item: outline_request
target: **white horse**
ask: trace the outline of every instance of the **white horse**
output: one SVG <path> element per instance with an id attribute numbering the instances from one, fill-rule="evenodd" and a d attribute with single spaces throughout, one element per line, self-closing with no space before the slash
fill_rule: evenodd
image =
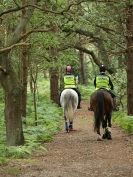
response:
<path id="1" fill-rule="evenodd" d="M 63 109 L 64 116 L 65 122 L 65 126 L 66 132 L 68 132 L 72 130 L 73 130 L 73 122 L 74 114 L 77 109 L 78 103 L 78 95 L 76 91 L 72 89 L 66 89 L 62 91 L 60 98 L 60 102 L 61 106 Z"/>

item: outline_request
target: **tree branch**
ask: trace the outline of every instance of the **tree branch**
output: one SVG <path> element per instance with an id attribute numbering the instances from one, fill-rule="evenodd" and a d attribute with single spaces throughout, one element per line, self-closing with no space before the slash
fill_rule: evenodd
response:
<path id="1" fill-rule="evenodd" d="M 87 54 L 91 55 L 92 58 L 94 62 L 98 67 L 102 64 L 98 58 L 96 57 L 95 53 L 91 50 L 89 50 L 86 48 L 76 44 L 77 45 L 70 45 L 64 46 L 59 48 L 58 51 L 66 50 L 66 49 L 70 48 L 74 48 L 83 52 Z M 106 69 L 111 75 L 114 71 L 112 69 L 107 66 L 106 65 Z"/>
<path id="2" fill-rule="evenodd" d="M 102 63 L 99 61 L 94 52 L 87 49 L 83 47 L 76 45 L 73 47 L 81 51 L 90 55 L 91 55 L 91 56 L 93 59 L 94 63 L 98 66 L 100 66 Z M 112 69 L 106 66 L 106 70 L 111 74 L 114 72 Z"/>
<path id="3" fill-rule="evenodd" d="M 24 38 L 25 38 L 31 34 L 33 33 L 44 32 L 49 32 L 53 30 L 52 28 L 48 29 L 36 29 L 28 31 L 22 35 L 20 36 L 19 41 L 23 39 Z"/>
<path id="4" fill-rule="evenodd" d="M 88 31 L 86 31 L 79 29 L 71 29 L 67 28 L 62 30 L 64 32 L 73 32 L 77 33 L 81 35 L 83 35 L 87 37 L 89 37 L 95 40 L 96 41 L 100 41 L 102 40 L 98 37 L 94 36 L 94 34 Z"/>
<path id="5" fill-rule="evenodd" d="M 34 4 L 28 4 L 23 6 L 19 6 L 17 3 L 17 7 L 8 9 L 0 13 L 0 17 L 4 15 L 5 14 L 11 13 L 12 12 L 16 12 L 28 7 L 32 7 L 47 13 L 51 13 L 61 15 L 63 15 L 64 12 L 68 12 L 72 6 L 75 6 L 80 4 L 84 2 L 88 2 L 88 0 L 82 0 L 76 3 L 69 4 L 68 7 L 67 6 L 64 10 L 60 11 L 53 11 L 45 8 L 41 6 L 38 6 Z"/>
<path id="6" fill-rule="evenodd" d="M 15 47 L 21 46 L 30 45 L 30 43 L 16 43 L 18 44 L 14 44 L 10 46 L 0 49 L 0 54 L 5 52 L 9 51 Z"/>

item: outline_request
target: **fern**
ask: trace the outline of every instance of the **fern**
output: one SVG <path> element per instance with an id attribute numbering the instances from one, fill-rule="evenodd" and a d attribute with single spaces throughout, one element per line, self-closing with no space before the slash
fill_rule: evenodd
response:
<path id="1" fill-rule="evenodd" d="M 125 113 L 121 112 L 117 112 L 119 113 L 114 113 L 113 119 L 115 123 L 123 129 L 124 129 L 125 132 L 129 133 L 133 133 L 133 116 L 127 116 Z"/>

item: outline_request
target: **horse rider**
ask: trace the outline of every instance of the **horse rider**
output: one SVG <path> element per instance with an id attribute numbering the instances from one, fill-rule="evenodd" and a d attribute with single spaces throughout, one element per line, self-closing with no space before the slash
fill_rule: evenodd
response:
<path id="1" fill-rule="evenodd" d="M 113 99 L 113 109 L 114 111 L 118 111 L 118 109 L 116 105 L 116 96 L 113 90 L 114 90 L 114 87 L 112 82 L 109 76 L 105 74 L 106 68 L 102 63 L 99 68 L 100 73 L 95 77 L 94 81 L 94 85 L 96 90 L 100 89 L 104 89 L 108 91 L 111 95 Z M 91 110 L 91 105 L 89 109 L 88 107 L 88 110 Z"/>
<path id="2" fill-rule="evenodd" d="M 73 73 L 73 71 L 72 66 L 68 65 L 67 67 L 66 65 L 66 72 L 64 76 L 64 89 L 66 89 L 70 88 L 76 91 L 78 95 L 78 104 L 77 109 L 80 109 L 82 107 L 80 106 L 81 100 L 81 95 L 78 88 L 78 82 L 77 78 Z"/>

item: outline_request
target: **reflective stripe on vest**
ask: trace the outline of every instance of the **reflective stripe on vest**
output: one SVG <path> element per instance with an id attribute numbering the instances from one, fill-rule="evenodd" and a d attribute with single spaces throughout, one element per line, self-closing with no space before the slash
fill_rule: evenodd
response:
<path id="1" fill-rule="evenodd" d="M 65 76 L 64 77 L 64 88 L 76 88 L 75 80 L 75 76 L 73 75 L 67 75 Z"/>
<path id="2" fill-rule="evenodd" d="M 109 89 L 109 77 L 104 75 L 98 75 L 96 78 L 96 89 L 105 88 L 105 89 Z"/>

